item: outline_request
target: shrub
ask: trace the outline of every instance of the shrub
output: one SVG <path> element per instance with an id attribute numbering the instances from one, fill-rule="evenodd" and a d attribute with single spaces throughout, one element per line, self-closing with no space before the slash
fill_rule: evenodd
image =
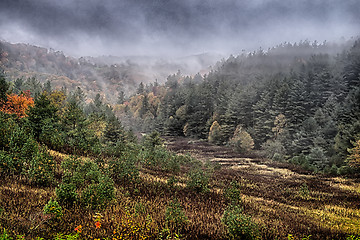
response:
<path id="1" fill-rule="evenodd" d="M 3 233 L 1 234 L 0 235 L 0 240 L 12 240 L 13 238 L 7 233 L 6 229 L 3 229 Z"/>
<path id="2" fill-rule="evenodd" d="M 114 193 L 115 189 L 113 180 L 103 172 L 101 170 L 99 166 L 95 163 L 90 161 L 82 162 L 75 157 L 71 157 L 62 163 L 65 172 L 63 177 L 62 182 L 56 190 L 57 199 L 64 204 L 71 205 L 76 202 L 80 202 L 83 206 L 95 209 L 105 207 L 114 197 Z"/>
<path id="3" fill-rule="evenodd" d="M 203 170 L 199 169 L 195 169 L 188 174 L 189 179 L 187 183 L 187 187 L 197 192 L 208 192 L 209 190 L 209 178 L 208 176 Z"/>
<path id="4" fill-rule="evenodd" d="M 0 111 L 0 137 L 1 135 L 0 142 L 0 149 L 8 150 L 9 148 L 9 144 L 12 133 L 15 127 L 17 126 L 14 120 L 8 115 Z"/>
<path id="5" fill-rule="evenodd" d="M 100 178 L 98 183 L 94 183 L 88 186 L 82 191 L 81 196 L 81 200 L 82 202 L 85 206 L 94 208 L 92 209 L 105 207 L 107 204 L 111 202 L 115 195 L 114 186 L 112 179 L 107 176 L 103 176 Z"/>
<path id="6" fill-rule="evenodd" d="M 258 239 L 259 235 L 259 232 L 257 224 L 256 224 L 252 221 L 251 217 L 246 216 L 242 211 L 242 209 L 238 206 L 230 205 L 225 211 L 222 218 L 222 222 L 224 223 L 227 228 L 228 235 L 230 239 L 234 239 L 249 240 Z"/>
<path id="7" fill-rule="evenodd" d="M 337 173 L 340 175 L 346 175 L 352 173 L 352 169 L 348 166 L 344 165 L 346 166 L 342 166 L 339 168 L 338 169 Z"/>
<path id="8" fill-rule="evenodd" d="M 152 150 L 146 149 L 142 152 L 142 163 L 146 166 L 152 168 L 158 169 L 169 172 L 175 173 L 179 172 L 180 168 L 180 164 L 184 159 L 184 158 L 176 156 L 176 155 L 170 152 L 163 147 L 159 146 L 152 148 Z"/>
<path id="9" fill-rule="evenodd" d="M 316 166 L 317 169 L 323 170 L 329 163 L 329 161 L 325 155 L 324 150 L 320 147 L 316 147 L 312 148 L 309 155 L 308 154 L 308 159 L 310 164 Z"/>
<path id="10" fill-rule="evenodd" d="M 346 240 L 360 240 L 360 236 L 348 235 L 350 236 L 347 236 Z"/>
<path id="11" fill-rule="evenodd" d="M 275 161 L 282 160 L 284 155 L 286 151 L 285 148 L 280 141 L 267 140 L 262 146 L 263 151 L 264 150 L 266 157 Z"/>
<path id="12" fill-rule="evenodd" d="M 167 181 L 167 186 L 171 189 L 172 189 L 176 186 L 175 185 L 178 181 L 178 179 L 177 179 L 173 176 L 171 176 Z"/>
<path id="13" fill-rule="evenodd" d="M 233 181 L 229 184 L 231 185 L 225 189 L 225 197 L 230 201 L 232 205 L 236 205 L 240 203 L 241 201 L 240 188 L 239 184 L 235 181 Z"/>
<path id="14" fill-rule="evenodd" d="M 36 142 L 33 138 L 31 134 L 30 134 L 23 128 L 16 126 L 11 134 L 8 152 L 13 158 L 11 165 L 12 169 L 11 171 L 16 174 L 24 173 L 26 171 L 25 167 L 30 164 L 30 162 L 38 151 L 38 147 Z"/>
<path id="15" fill-rule="evenodd" d="M 284 156 L 278 153 L 275 153 L 272 158 L 273 161 L 282 162 L 284 160 Z"/>
<path id="16" fill-rule="evenodd" d="M 58 125 L 54 123 L 52 119 L 45 119 L 42 126 L 40 135 L 39 136 L 39 141 L 45 144 L 50 148 L 59 150 L 65 145 L 64 140 L 64 133 L 63 133 L 59 130 L 59 126 Z"/>
<path id="17" fill-rule="evenodd" d="M 308 199 L 310 195 L 310 191 L 306 183 L 304 183 L 300 186 L 299 193 L 299 194 L 302 198 L 307 199 Z"/>
<path id="18" fill-rule="evenodd" d="M 184 228 L 188 220 L 180 204 L 177 199 L 174 200 L 169 202 L 165 212 L 165 220 L 167 227 L 168 228 L 172 231 L 176 231 L 178 233 Z"/>
<path id="19" fill-rule="evenodd" d="M 136 159 L 131 154 L 128 154 L 124 155 L 119 159 L 112 159 L 109 161 L 109 165 L 110 175 L 115 182 L 122 182 L 123 184 L 128 183 L 132 183 L 136 181 L 138 179 L 139 175 L 139 171 L 136 165 Z"/>
<path id="20" fill-rule="evenodd" d="M 63 215 L 62 209 L 58 202 L 55 200 L 50 199 L 48 203 L 45 206 L 43 210 L 44 214 L 50 214 L 54 216 L 54 217 L 58 219 L 62 217 Z"/>
<path id="21" fill-rule="evenodd" d="M 144 140 L 144 144 L 143 144 L 146 148 L 150 150 L 154 150 L 156 146 L 162 146 L 163 144 L 163 139 L 161 139 L 160 134 L 156 131 L 155 131 L 150 134 L 145 136 Z"/>
<path id="22" fill-rule="evenodd" d="M 30 163 L 29 169 L 27 174 L 28 174 L 30 180 L 36 184 L 44 186 L 50 185 L 53 181 L 55 169 L 55 163 L 52 157 L 48 154 L 46 149 L 42 148 L 37 151 Z"/>
<path id="23" fill-rule="evenodd" d="M 72 205 L 76 202 L 78 198 L 78 194 L 76 192 L 76 185 L 72 183 L 62 183 L 55 189 L 57 200 L 62 204 L 68 205 Z"/>
<path id="24" fill-rule="evenodd" d="M 16 166 L 17 166 L 16 162 L 16 158 L 7 153 L 8 152 L 2 151 L 0 149 L 0 173 L 6 173 L 15 172 L 16 170 Z M 14 161 L 15 159 L 15 163 Z"/>

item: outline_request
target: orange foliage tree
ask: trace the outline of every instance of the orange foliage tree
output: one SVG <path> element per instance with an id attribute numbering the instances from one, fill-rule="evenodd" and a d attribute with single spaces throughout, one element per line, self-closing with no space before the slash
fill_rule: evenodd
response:
<path id="1" fill-rule="evenodd" d="M 16 94 L 7 94 L 7 101 L 0 104 L 0 111 L 4 112 L 8 114 L 15 114 L 20 118 L 25 117 L 27 116 L 26 112 L 29 108 L 30 107 L 34 105 L 34 100 L 30 95 L 30 91 L 28 90 L 18 95 Z"/>

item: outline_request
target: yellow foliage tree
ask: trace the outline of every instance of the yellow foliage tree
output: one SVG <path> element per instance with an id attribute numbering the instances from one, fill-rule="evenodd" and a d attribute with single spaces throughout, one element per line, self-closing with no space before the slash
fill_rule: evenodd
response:
<path id="1" fill-rule="evenodd" d="M 238 125 L 235 131 L 233 136 L 229 141 L 229 143 L 236 151 L 244 153 L 247 152 L 251 151 L 254 147 L 254 143 L 253 139 L 250 134 L 243 129 L 241 125 Z"/>
<path id="2" fill-rule="evenodd" d="M 274 134 L 274 139 L 276 139 L 283 133 L 286 126 L 286 119 L 284 115 L 282 114 L 280 114 L 275 118 L 274 123 L 274 128 L 273 126 L 272 130 Z"/>
<path id="3" fill-rule="evenodd" d="M 354 167 L 359 168 L 360 166 L 360 140 L 358 140 L 354 143 L 354 147 L 353 148 L 348 150 L 350 154 L 347 159 L 348 162 L 351 167 Z"/>
<path id="4" fill-rule="evenodd" d="M 208 137 L 208 141 L 212 143 L 219 144 L 223 143 L 222 142 L 222 136 L 223 138 L 222 130 L 220 124 L 216 121 L 214 121 L 210 128 L 209 134 Z"/>

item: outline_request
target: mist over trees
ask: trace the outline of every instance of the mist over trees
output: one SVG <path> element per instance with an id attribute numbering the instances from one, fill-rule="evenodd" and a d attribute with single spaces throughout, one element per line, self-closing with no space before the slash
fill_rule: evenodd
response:
<path id="1" fill-rule="evenodd" d="M 115 112 L 126 122 L 136 123 L 139 130 L 146 131 L 155 129 L 165 135 L 183 136 L 204 139 L 220 145 L 229 145 L 240 151 L 245 153 L 254 148 L 262 151 L 264 155 L 272 159 L 297 163 L 310 170 L 333 172 L 346 172 L 347 156 L 359 137 L 359 73 L 360 45 L 358 40 L 342 45 L 304 41 L 296 44 L 284 43 L 265 51 L 261 49 L 252 53 L 232 56 L 217 63 L 213 70 L 206 75 L 184 76 L 179 72 L 168 77 L 165 85 L 155 85 L 151 84 L 146 87 L 139 85 L 140 91 L 123 104 L 115 105 Z"/>

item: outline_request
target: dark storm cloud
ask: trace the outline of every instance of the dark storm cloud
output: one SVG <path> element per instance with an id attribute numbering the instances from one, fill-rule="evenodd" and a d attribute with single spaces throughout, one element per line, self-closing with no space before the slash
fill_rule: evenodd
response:
<path id="1" fill-rule="evenodd" d="M 358 15 L 360 8 L 359 0 L 220 0 L 87 0 L 63 0 L 59 1 L 43 0 L 1 0 L 0 5 L 0 37 L 6 40 L 14 42 L 26 42 L 64 50 L 67 54 L 111 54 L 115 55 L 134 54 L 187 54 L 213 51 L 227 53 L 236 53 L 244 49 L 267 47 L 286 41 L 315 40 L 331 40 L 359 35 L 360 21 Z"/>

